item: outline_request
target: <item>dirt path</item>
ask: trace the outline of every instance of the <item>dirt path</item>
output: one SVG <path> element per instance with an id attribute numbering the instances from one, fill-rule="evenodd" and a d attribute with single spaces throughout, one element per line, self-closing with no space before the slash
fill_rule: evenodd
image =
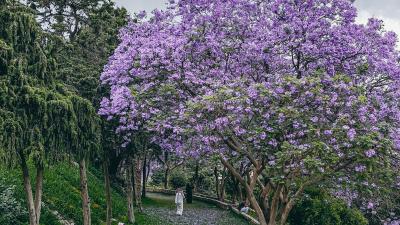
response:
<path id="1" fill-rule="evenodd" d="M 248 225 L 248 223 L 228 210 L 224 210 L 220 209 L 215 206 L 207 204 L 202 202 L 194 201 L 193 204 L 184 204 L 184 211 L 182 216 L 176 215 L 176 211 L 174 201 L 174 196 L 159 194 L 152 193 L 148 193 L 148 197 L 145 202 L 145 213 L 150 215 L 154 215 L 164 220 L 165 218 L 165 225 L 169 224 L 170 225 Z"/>

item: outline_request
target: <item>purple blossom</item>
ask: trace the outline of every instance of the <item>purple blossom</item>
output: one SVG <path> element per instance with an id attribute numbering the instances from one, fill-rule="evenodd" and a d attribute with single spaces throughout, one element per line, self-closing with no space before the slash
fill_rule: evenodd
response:
<path id="1" fill-rule="evenodd" d="M 358 165 L 355 167 L 355 171 L 358 172 L 364 172 L 366 170 L 366 166 L 364 165 Z"/>
<path id="2" fill-rule="evenodd" d="M 276 139 L 272 139 L 267 143 L 270 145 L 274 147 L 276 147 L 278 145 L 278 141 L 277 143 Z"/>
<path id="3" fill-rule="evenodd" d="M 376 155 L 376 151 L 374 149 L 370 149 L 366 151 L 365 150 L 365 155 L 369 158 L 370 158 Z"/>
<path id="4" fill-rule="evenodd" d="M 374 208 L 374 204 L 372 202 L 368 202 L 367 207 L 367 209 L 373 209 Z"/>
<path id="5" fill-rule="evenodd" d="M 101 75 L 101 83 L 110 89 L 110 94 L 101 101 L 99 114 L 109 119 L 115 119 L 120 123 L 116 129 L 123 138 L 125 147 L 140 128 L 153 135 L 152 142 L 162 148 L 180 155 L 223 155 L 227 157 L 235 153 L 235 159 L 248 163 L 247 159 L 238 154 L 225 142 L 231 138 L 240 140 L 242 146 L 253 150 L 253 157 L 261 161 L 261 156 L 267 156 L 271 166 L 282 160 L 284 165 L 301 166 L 298 178 L 301 183 L 312 174 L 327 171 L 332 162 L 328 156 L 331 151 L 305 155 L 307 151 L 297 151 L 298 157 L 290 157 L 291 149 L 313 149 L 313 144 L 323 141 L 327 148 L 342 158 L 350 157 L 360 143 L 352 143 L 356 138 L 377 133 L 377 144 L 382 140 L 391 140 L 394 146 L 382 146 L 389 152 L 395 147 L 400 151 L 400 109 L 398 100 L 400 96 L 400 70 L 395 35 L 382 31 L 382 22 L 372 19 L 367 26 L 355 24 L 356 8 L 347 0 L 291 1 L 287 0 L 267 1 L 239 0 L 214 1 L 210 0 L 192 1 L 175 0 L 170 2 L 165 11 L 156 10 L 145 19 L 130 23 L 119 32 L 120 43 L 110 58 Z M 351 164 L 338 171 L 353 179 L 352 170 L 363 173 L 367 166 Z M 385 90 L 376 88 L 364 96 L 360 90 L 366 89 L 381 77 L 383 73 L 385 77 Z M 305 169 L 306 163 L 301 160 L 308 157 L 326 166 Z M 377 152 L 361 148 L 367 157 L 373 157 Z M 354 193 L 346 189 L 342 194 L 354 199 Z M 287 179 L 284 173 L 276 170 L 276 176 Z M 270 158 L 272 154 L 285 156 L 280 158 Z M 364 68 L 367 63 L 369 67 L 360 74 L 360 68 Z M 288 144 L 292 146 L 288 148 L 275 148 Z M 332 180 L 335 176 L 328 176 L 324 179 Z M 293 57 L 296 52 L 301 58 Z M 377 156 L 373 160 L 382 160 Z"/>
<path id="6" fill-rule="evenodd" d="M 313 123 L 317 123 L 319 119 L 319 118 L 315 116 L 311 118 L 311 120 Z"/>
<path id="7" fill-rule="evenodd" d="M 352 128 L 348 130 L 347 135 L 348 139 L 351 141 L 353 141 L 355 139 L 356 133 L 355 129 Z"/>

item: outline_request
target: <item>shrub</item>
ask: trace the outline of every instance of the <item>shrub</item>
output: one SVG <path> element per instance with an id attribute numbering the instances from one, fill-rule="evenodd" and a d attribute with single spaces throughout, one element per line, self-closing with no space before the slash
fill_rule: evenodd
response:
<path id="1" fill-rule="evenodd" d="M 185 186 L 187 182 L 187 178 L 185 174 L 184 173 L 180 171 L 175 171 L 177 172 L 172 173 L 170 179 L 170 183 L 172 188 L 176 189 L 177 188 L 181 188 Z"/>
<path id="2" fill-rule="evenodd" d="M 359 210 L 350 208 L 341 200 L 330 196 L 327 192 L 315 189 L 307 190 L 304 196 L 296 205 L 293 209 L 288 219 L 290 225 L 367 225 L 368 222 Z"/>
<path id="3" fill-rule="evenodd" d="M 151 176 L 151 184 L 157 186 L 159 186 L 164 183 L 164 170 L 162 169 L 157 169 L 159 170 L 155 170 Z"/>
<path id="4" fill-rule="evenodd" d="M 15 186 L 13 185 L 6 185 L 6 183 L 4 179 L 0 179 L 0 224 L 11 224 L 11 222 L 16 225 L 23 224 L 21 221 L 27 220 L 27 212 L 26 210 L 16 198 L 15 195 Z"/>

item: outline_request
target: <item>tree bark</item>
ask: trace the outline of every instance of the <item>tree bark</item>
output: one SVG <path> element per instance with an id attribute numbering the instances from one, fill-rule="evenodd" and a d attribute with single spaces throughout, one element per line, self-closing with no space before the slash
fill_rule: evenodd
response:
<path id="1" fill-rule="evenodd" d="M 222 174 L 222 177 L 220 185 L 220 196 L 219 200 L 223 202 L 225 201 L 225 187 L 226 181 L 225 183 L 226 175 L 226 170 L 224 167 L 224 170 Z"/>
<path id="2" fill-rule="evenodd" d="M 217 167 L 214 167 L 214 172 L 215 180 L 216 188 L 215 186 L 216 190 L 217 198 L 220 199 L 220 190 L 219 186 L 218 173 Z"/>
<path id="3" fill-rule="evenodd" d="M 164 189 L 168 189 L 168 184 L 169 170 L 169 166 L 166 166 L 164 176 Z"/>
<path id="4" fill-rule="evenodd" d="M 221 156 L 220 159 L 222 163 L 228 170 L 245 188 L 248 200 L 249 200 L 252 207 L 255 211 L 257 215 L 260 225 L 267 225 L 267 222 L 262 210 L 254 195 L 253 190 L 251 187 L 242 176 L 238 173 L 234 167 Z"/>
<path id="5" fill-rule="evenodd" d="M 281 195 L 282 185 L 278 185 L 278 186 L 275 191 L 274 195 L 272 199 L 270 208 L 269 213 L 269 224 L 267 225 L 275 225 L 276 223 L 276 218 L 278 211 L 278 206 L 280 195 Z"/>
<path id="6" fill-rule="evenodd" d="M 241 187 L 239 182 L 237 182 L 237 188 L 239 196 L 240 201 L 244 201 L 245 199 L 243 194 L 242 187 Z"/>
<path id="7" fill-rule="evenodd" d="M 127 201 L 128 207 L 127 205 L 128 211 L 128 221 L 131 223 L 135 223 L 135 219 L 133 207 L 133 193 L 132 174 L 132 166 L 131 159 L 129 159 L 127 164 L 126 167 L 126 189 Z"/>
<path id="8" fill-rule="evenodd" d="M 43 183 L 44 171 L 44 167 L 42 166 L 38 166 L 37 169 L 35 193 L 35 206 L 36 220 L 39 225 L 41 212 L 41 207 L 43 188 Z"/>
<path id="9" fill-rule="evenodd" d="M 233 190 L 231 202 L 233 205 L 236 204 L 237 198 L 238 198 L 238 194 L 237 183 L 235 178 L 231 173 L 230 176 L 231 181 L 232 179 Z"/>
<path id="10" fill-rule="evenodd" d="M 198 185 L 199 175 L 199 163 L 200 162 L 196 161 L 196 165 L 195 170 L 194 179 L 193 186 L 194 184 L 193 191 L 196 192 L 197 192 Z"/>
<path id="11" fill-rule="evenodd" d="M 165 169 L 164 178 L 164 189 L 168 189 L 168 184 L 169 168 L 170 170 L 168 159 L 168 153 L 166 150 L 164 153 L 164 165 Z"/>
<path id="12" fill-rule="evenodd" d="M 147 168 L 147 155 L 146 155 L 143 162 L 142 173 L 142 193 L 141 193 L 143 198 L 147 197 L 146 196 L 146 184 Z"/>
<path id="13" fill-rule="evenodd" d="M 248 199 L 250 202 L 252 208 L 253 208 L 256 213 L 260 223 L 260 225 L 267 225 L 266 219 L 264 215 L 263 211 L 260 206 L 254 195 L 252 190 L 251 190 L 246 187 L 246 191 L 247 193 Z"/>
<path id="14" fill-rule="evenodd" d="M 22 155 L 21 160 L 21 166 L 24 184 L 24 189 L 25 191 L 29 215 L 29 224 L 32 225 L 36 225 L 38 224 L 36 215 L 35 204 L 33 196 L 31 183 L 30 181 L 29 170 L 24 157 Z"/>
<path id="15" fill-rule="evenodd" d="M 295 202 L 303 192 L 305 187 L 308 184 L 302 184 L 291 199 L 290 199 L 284 207 L 280 220 L 281 224 L 285 224 L 290 212 L 292 209 L 295 203 Z"/>
<path id="16" fill-rule="evenodd" d="M 151 159 L 148 159 L 147 166 L 146 183 L 147 181 L 148 183 L 148 179 L 151 171 L 150 172 L 151 168 Z"/>
<path id="17" fill-rule="evenodd" d="M 103 163 L 105 187 L 106 205 L 107 209 L 106 210 L 106 225 L 111 225 L 112 221 L 112 205 L 111 190 L 110 177 L 109 170 L 108 166 L 109 167 L 108 159 L 104 159 Z"/>
<path id="18" fill-rule="evenodd" d="M 80 177 L 81 195 L 82 201 L 83 221 L 83 225 L 91 225 L 91 220 L 90 201 L 88 187 L 88 182 L 87 173 L 86 162 L 84 158 L 79 161 Z"/>
<path id="19" fill-rule="evenodd" d="M 141 213 L 143 211 L 141 199 L 142 179 L 142 161 L 140 158 L 136 158 L 134 168 L 135 166 L 134 172 L 134 176 L 135 182 L 134 182 L 136 198 L 135 197 L 136 205 Z"/>
<path id="20" fill-rule="evenodd" d="M 282 213 L 281 217 L 280 224 L 285 224 L 291 210 L 293 206 L 294 205 L 290 202 L 286 204 Z"/>

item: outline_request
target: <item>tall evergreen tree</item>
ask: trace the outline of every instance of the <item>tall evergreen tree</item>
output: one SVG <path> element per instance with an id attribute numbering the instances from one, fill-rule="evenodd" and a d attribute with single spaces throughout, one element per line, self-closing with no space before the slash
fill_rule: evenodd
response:
<path id="1" fill-rule="evenodd" d="M 79 97 L 66 90 L 55 78 L 57 66 L 54 56 L 57 39 L 43 31 L 37 23 L 31 10 L 14 1 L 1 1 L 0 10 L 0 99 L 0 153 L 1 161 L 10 167 L 19 166 L 22 172 L 29 214 L 29 225 L 39 225 L 41 208 L 43 184 L 43 175 L 46 165 L 56 162 L 65 157 L 67 152 L 72 148 L 71 143 L 77 143 L 77 119 L 74 108 L 73 99 Z M 36 171 L 36 185 L 34 195 L 32 191 L 29 162 L 33 164 Z"/>
<path id="2" fill-rule="evenodd" d="M 74 107 L 77 111 L 78 127 L 77 125 L 78 141 L 74 144 L 72 154 L 80 164 L 81 190 L 84 224 L 90 224 L 90 202 L 87 185 L 86 174 L 86 161 L 92 157 L 99 157 L 103 159 L 107 205 L 107 225 L 111 224 L 112 213 L 110 189 L 110 180 L 108 170 L 110 152 L 114 151 L 117 136 L 114 135 L 112 123 L 104 120 L 100 121 L 92 107 L 98 107 L 100 97 L 106 94 L 100 86 L 99 77 L 103 67 L 118 42 L 117 36 L 119 28 L 126 24 L 128 16 L 125 8 L 116 8 L 112 1 L 91 0 L 77 1 L 50 0 L 52 1 L 28 0 L 28 4 L 35 12 L 42 26 L 50 32 L 64 40 L 64 44 L 59 46 L 56 58 L 60 64 L 57 76 L 71 91 L 86 99 L 82 101 L 73 100 Z M 96 143 L 101 144 L 103 154 L 96 150 L 97 148 Z M 105 134 L 103 139 L 100 134 Z"/>

